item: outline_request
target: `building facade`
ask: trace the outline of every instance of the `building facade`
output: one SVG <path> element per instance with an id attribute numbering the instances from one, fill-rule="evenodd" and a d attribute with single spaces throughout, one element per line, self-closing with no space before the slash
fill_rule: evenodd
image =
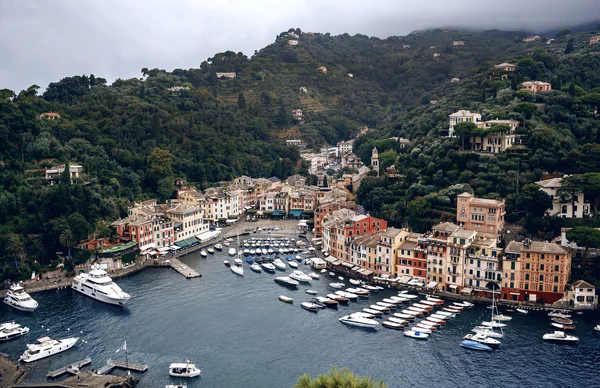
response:
<path id="1" fill-rule="evenodd" d="M 565 218 L 582 218 L 590 215 L 590 205 L 585 200 L 584 193 L 577 193 L 573 198 L 568 198 L 560 195 L 559 190 L 562 186 L 562 182 L 563 178 L 553 178 L 535 182 L 543 191 L 551 197 L 552 201 L 552 208 L 547 211 L 547 215 Z"/>
<path id="2" fill-rule="evenodd" d="M 503 232 L 506 212 L 506 207 L 505 200 L 497 200 L 477 198 L 468 192 L 457 195 L 457 222 L 466 230 L 470 230 L 495 235 L 497 235 Z"/>

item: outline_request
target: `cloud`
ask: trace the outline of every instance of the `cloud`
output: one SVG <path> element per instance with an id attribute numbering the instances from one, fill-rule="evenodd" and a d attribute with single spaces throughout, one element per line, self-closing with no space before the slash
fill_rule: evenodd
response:
<path id="1" fill-rule="evenodd" d="M 229 50 L 249 55 L 274 41 L 277 34 L 292 27 L 299 27 L 304 31 L 362 34 L 384 38 L 393 35 L 404 35 L 418 29 L 452 26 L 479 29 L 527 29 L 537 31 L 564 26 L 571 26 L 600 18 L 596 0 L 528 0 L 506 0 L 501 3 L 478 0 L 422 0 L 418 1 L 396 0 L 334 0 L 326 1 L 298 0 L 294 2 L 277 0 L 205 0 L 123 0 L 115 1 L 93 0 L 33 0 L 29 1 L 0 1 L 0 87 L 18 91 L 34 84 L 46 87 L 48 83 L 76 74 L 93 74 L 110 80 L 139 76 L 142 67 L 171 69 L 197 67 L 202 61 L 218 52 Z"/>

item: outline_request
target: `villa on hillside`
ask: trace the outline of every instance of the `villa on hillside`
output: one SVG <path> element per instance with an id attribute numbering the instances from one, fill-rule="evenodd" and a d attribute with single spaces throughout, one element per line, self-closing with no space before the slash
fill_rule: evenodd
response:
<path id="1" fill-rule="evenodd" d="M 461 81 L 461 79 L 459 78 L 455 78 L 457 77 L 453 78 L 449 81 L 452 83 L 457 83 Z"/>
<path id="2" fill-rule="evenodd" d="M 463 46 L 465 45 L 464 41 L 454 41 L 453 44 L 453 46 Z"/>
<path id="3" fill-rule="evenodd" d="M 61 165 L 56 167 L 47 169 L 45 170 L 45 174 L 46 180 L 48 185 L 53 185 L 58 184 L 65 169 L 65 165 Z M 69 168 L 71 183 L 77 183 L 77 181 L 80 177 L 80 173 L 84 168 L 80 165 L 70 165 Z"/>
<path id="4" fill-rule="evenodd" d="M 43 113 L 38 116 L 38 120 L 47 119 L 52 120 L 61 118 L 60 114 L 59 114 L 55 112 L 45 112 L 47 113 Z"/>
<path id="5" fill-rule="evenodd" d="M 303 113 L 301 109 L 295 109 L 293 110 L 292 111 L 292 115 L 294 120 L 298 121 L 302 121 L 303 119 Z"/>
<path id="6" fill-rule="evenodd" d="M 327 68 L 324 66 L 320 66 L 319 69 L 320 72 L 326 74 L 327 72 Z"/>
<path id="7" fill-rule="evenodd" d="M 516 65 L 509 63 L 500 63 L 502 64 L 495 65 L 492 70 L 492 74 L 491 78 L 494 79 L 506 79 L 516 71 Z"/>
<path id="8" fill-rule="evenodd" d="M 308 91 L 306 87 L 300 87 L 299 89 L 300 93 L 307 94 Z"/>
<path id="9" fill-rule="evenodd" d="M 523 82 L 521 85 L 521 91 L 529 91 L 533 93 L 540 92 L 546 92 L 551 91 L 552 88 L 550 83 L 548 83 L 540 81 L 526 81 L 528 82 Z"/>
<path id="10" fill-rule="evenodd" d="M 579 192 L 575 199 L 562 198 L 558 191 L 562 186 L 562 182 L 563 178 L 552 178 L 535 182 L 543 191 L 551 197 L 552 201 L 552 208 L 546 212 L 550 216 L 555 216 L 563 218 L 582 218 L 589 215 L 590 209 L 589 203 L 585 201 L 584 194 Z"/>
<path id="11" fill-rule="evenodd" d="M 528 42 L 533 42 L 541 39 L 539 35 L 538 37 L 537 35 L 535 36 L 530 36 L 523 39 L 523 42 L 530 43 Z"/>
<path id="12" fill-rule="evenodd" d="M 596 36 L 594 36 L 590 37 L 589 44 L 591 45 L 600 43 L 600 35 Z"/>
<path id="13" fill-rule="evenodd" d="M 226 78 L 231 79 L 236 78 L 236 72 L 217 72 L 216 74 L 217 78 Z"/>
<path id="14" fill-rule="evenodd" d="M 433 53 L 433 57 L 436 58 L 434 57 L 438 57 L 442 54 L 438 53 Z"/>
<path id="15" fill-rule="evenodd" d="M 289 45 L 294 46 L 298 45 L 299 41 L 297 40 L 289 40 L 288 43 Z"/>
<path id="16" fill-rule="evenodd" d="M 449 116 L 449 137 L 454 137 L 454 129 L 455 125 L 461 122 L 471 122 L 477 125 L 481 123 L 482 117 L 480 113 L 473 113 L 467 110 L 460 110 L 450 115 Z"/>
<path id="17" fill-rule="evenodd" d="M 504 132 L 489 132 L 484 135 L 478 136 L 471 136 L 469 140 L 471 151 L 497 153 L 504 152 L 515 144 L 517 136 L 515 134 L 515 130 L 518 126 L 519 122 L 515 120 L 500 120 L 496 119 L 486 121 L 481 124 L 477 124 L 478 127 L 489 129 L 501 125 L 505 125 L 509 127 L 508 131 Z"/>

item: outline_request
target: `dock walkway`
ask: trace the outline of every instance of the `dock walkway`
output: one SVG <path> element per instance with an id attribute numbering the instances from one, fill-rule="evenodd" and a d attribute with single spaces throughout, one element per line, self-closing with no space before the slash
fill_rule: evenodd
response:
<path id="1" fill-rule="evenodd" d="M 91 357 L 86 357 L 86 358 L 53 371 L 49 371 L 47 374 L 47 377 L 54 378 L 61 375 L 65 373 L 69 373 L 75 375 L 76 375 L 80 372 L 80 368 L 87 365 L 91 363 Z"/>
<path id="2" fill-rule="evenodd" d="M 111 369 L 117 368 L 134 371 L 139 372 L 143 372 L 147 371 L 148 367 L 147 365 L 140 364 L 129 362 L 118 361 L 108 359 L 106 365 L 101 368 L 96 373 L 100 375 L 108 373 L 113 370 Z"/>
<path id="3" fill-rule="evenodd" d="M 167 266 L 172 268 L 183 276 L 189 279 L 199 277 L 201 277 L 201 275 L 193 269 L 183 263 L 179 259 L 172 257 L 162 260 L 158 261 L 154 266 L 163 267 L 167 267 Z"/>

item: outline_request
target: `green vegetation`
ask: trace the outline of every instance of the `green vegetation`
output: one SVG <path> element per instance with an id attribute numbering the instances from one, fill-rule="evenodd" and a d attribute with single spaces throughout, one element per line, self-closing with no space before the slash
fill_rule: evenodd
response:
<path id="1" fill-rule="evenodd" d="M 375 382 L 371 377 L 361 377 L 354 374 L 349 369 L 344 369 L 340 370 L 336 368 L 332 368 L 328 373 L 319 375 L 316 379 L 312 379 L 309 375 L 304 375 L 299 378 L 297 383 L 293 388 L 386 388 L 387 386 L 381 381 Z"/>

